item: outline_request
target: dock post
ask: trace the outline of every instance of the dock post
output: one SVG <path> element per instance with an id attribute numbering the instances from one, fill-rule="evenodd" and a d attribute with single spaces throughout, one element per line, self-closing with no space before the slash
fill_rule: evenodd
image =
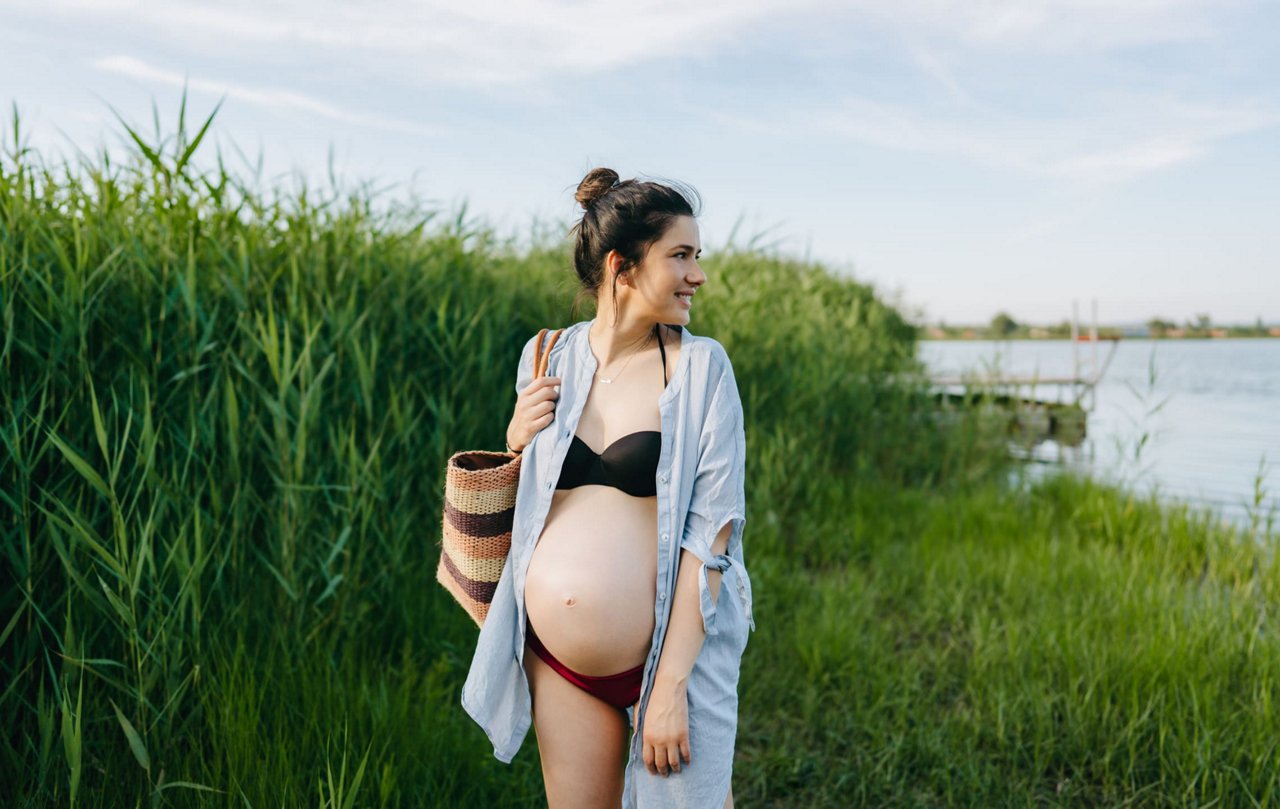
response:
<path id="1" fill-rule="evenodd" d="M 1098 304 L 1095 296 L 1092 300 L 1092 321 L 1090 335 L 1092 354 L 1092 370 L 1091 375 L 1092 379 L 1089 387 L 1090 403 L 1090 412 L 1096 407 L 1096 387 L 1099 369 L 1098 346 Z"/>
<path id="2" fill-rule="evenodd" d="M 1079 321 L 1078 300 L 1073 299 L 1072 304 L 1071 338 L 1073 365 L 1072 384 L 1073 401 L 1079 403 L 1081 398 L 1077 380 L 1080 376 L 1079 365 L 1079 350 L 1078 346 L 1079 330 L 1078 319 Z"/>

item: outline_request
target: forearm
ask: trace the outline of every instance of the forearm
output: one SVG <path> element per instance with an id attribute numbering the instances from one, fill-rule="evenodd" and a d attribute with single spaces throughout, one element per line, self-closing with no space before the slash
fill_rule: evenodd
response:
<path id="1" fill-rule="evenodd" d="M 683 684 L 687 681 L 705 638 L 700 606 L 698 579 L 702 563 L 690 550 L 682 549 L 671 613 L 655 677 L 658 681 L 671 684 Z M 732 524 L 725 524 L 711 545 L 713 554 L 725 554 L 732 528 Z M 722 573 L 716 570 L 707 569 L 708 590 L 713 601 L 717 600 Z"/>

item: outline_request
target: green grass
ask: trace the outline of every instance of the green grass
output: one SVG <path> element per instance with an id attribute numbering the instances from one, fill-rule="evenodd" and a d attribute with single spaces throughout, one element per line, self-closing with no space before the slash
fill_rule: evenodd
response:
<path id="1" fill-rule="evenodd" d="M 535 330 L 591 316 L 568 311 L 574 290 L 566 244 L 546 237 L 522 248 L 479 223 L 357 189 L 262 188 L 229 172 L 216 155 L 207 171 L 193 164 L 206 126 L 161 138 L 128 130 L 137 152 L 123 165 L 98 156 L 59 166 L 24 148 L 17 117 L 0 161 L 0 579 L 0 799 L 16 806 L 540 806 L 543 792 L 532 735 L 512 766 L 501 765 L 457 701 L 476 637 L 473 625 L 435 582 L 443 461 L 456 449 L 501 446 L 519 349 Z M 867 286 L 750 244 L 720 248 L 692 330 L 720 338 L 733 358 L 749 425 L 747 557 L 759 606 L 744 664 L 735 796 L 741 806 L 1274 805 L 1276 648 L 1267 619 L 1278 597 L 1269 537 L 1241 537 L 1207 519 L 1074 479 L 1007 487 L 1002 437 L 969 411 L 935 412 L 914 359 L 915 330 Z"/>
<path id="2" fill-rule="evenodd" d="M 771 805 L 973 806 L 1102 805 L 1275 805 L 1277 796 L 1276 708 L 1280 655 L 1270 620 L 1278 596 L 1272 553 L 1203 517 L 1068 477 L 1060 476 L 1016 496 L 996 486 L 978 487 L 961 496 L 872 490 L 853 496 L 851 523 L 834 520 L 822 535 L 853 538 L 859 552 L 842 568 L 812 569 L 755 564 L 761 576 L 760 625 L 748 653 L 737 788 Z"/>

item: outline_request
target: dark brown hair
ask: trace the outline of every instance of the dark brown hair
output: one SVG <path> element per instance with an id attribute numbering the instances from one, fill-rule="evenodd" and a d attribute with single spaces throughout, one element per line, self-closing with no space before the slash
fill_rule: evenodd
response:
<path id="1" fill-rule="evenodd" d="M 569 231 L 575 237 L 574 266 L 582 285 L 574 303 L 575 310 L 585 296 L 597 298 L 605 275 L 604 259 L 611 249 L 623 258 L 619 273 L 631 271 L 638 267 L 650 246 L 660 239 L 678 216 L 696 216 L 701 203 L 696 191 L 688 185 L 631 179 L 619 182 L 619 175 L 611 169 L 601 167 L 590 170 L 578 185 L 574 199 L 584 207 L 584 215 Z M 613 290 L 616 296 L 616 275 Z"/>

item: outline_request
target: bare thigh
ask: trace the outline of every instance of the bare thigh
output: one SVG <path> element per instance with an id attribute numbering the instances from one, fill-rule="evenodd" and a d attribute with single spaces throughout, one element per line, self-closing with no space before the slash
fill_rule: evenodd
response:
<path id="1" fill-rule="evenodd" d="M 533 706 L 533 718 L 549 809 L 595 809 L 600 806 L 615 809 L 621 804 L 624 772 L 630 730 L 626 714 L 565 680 L 526 646 L 524 664 L 529 680 Z"/>

